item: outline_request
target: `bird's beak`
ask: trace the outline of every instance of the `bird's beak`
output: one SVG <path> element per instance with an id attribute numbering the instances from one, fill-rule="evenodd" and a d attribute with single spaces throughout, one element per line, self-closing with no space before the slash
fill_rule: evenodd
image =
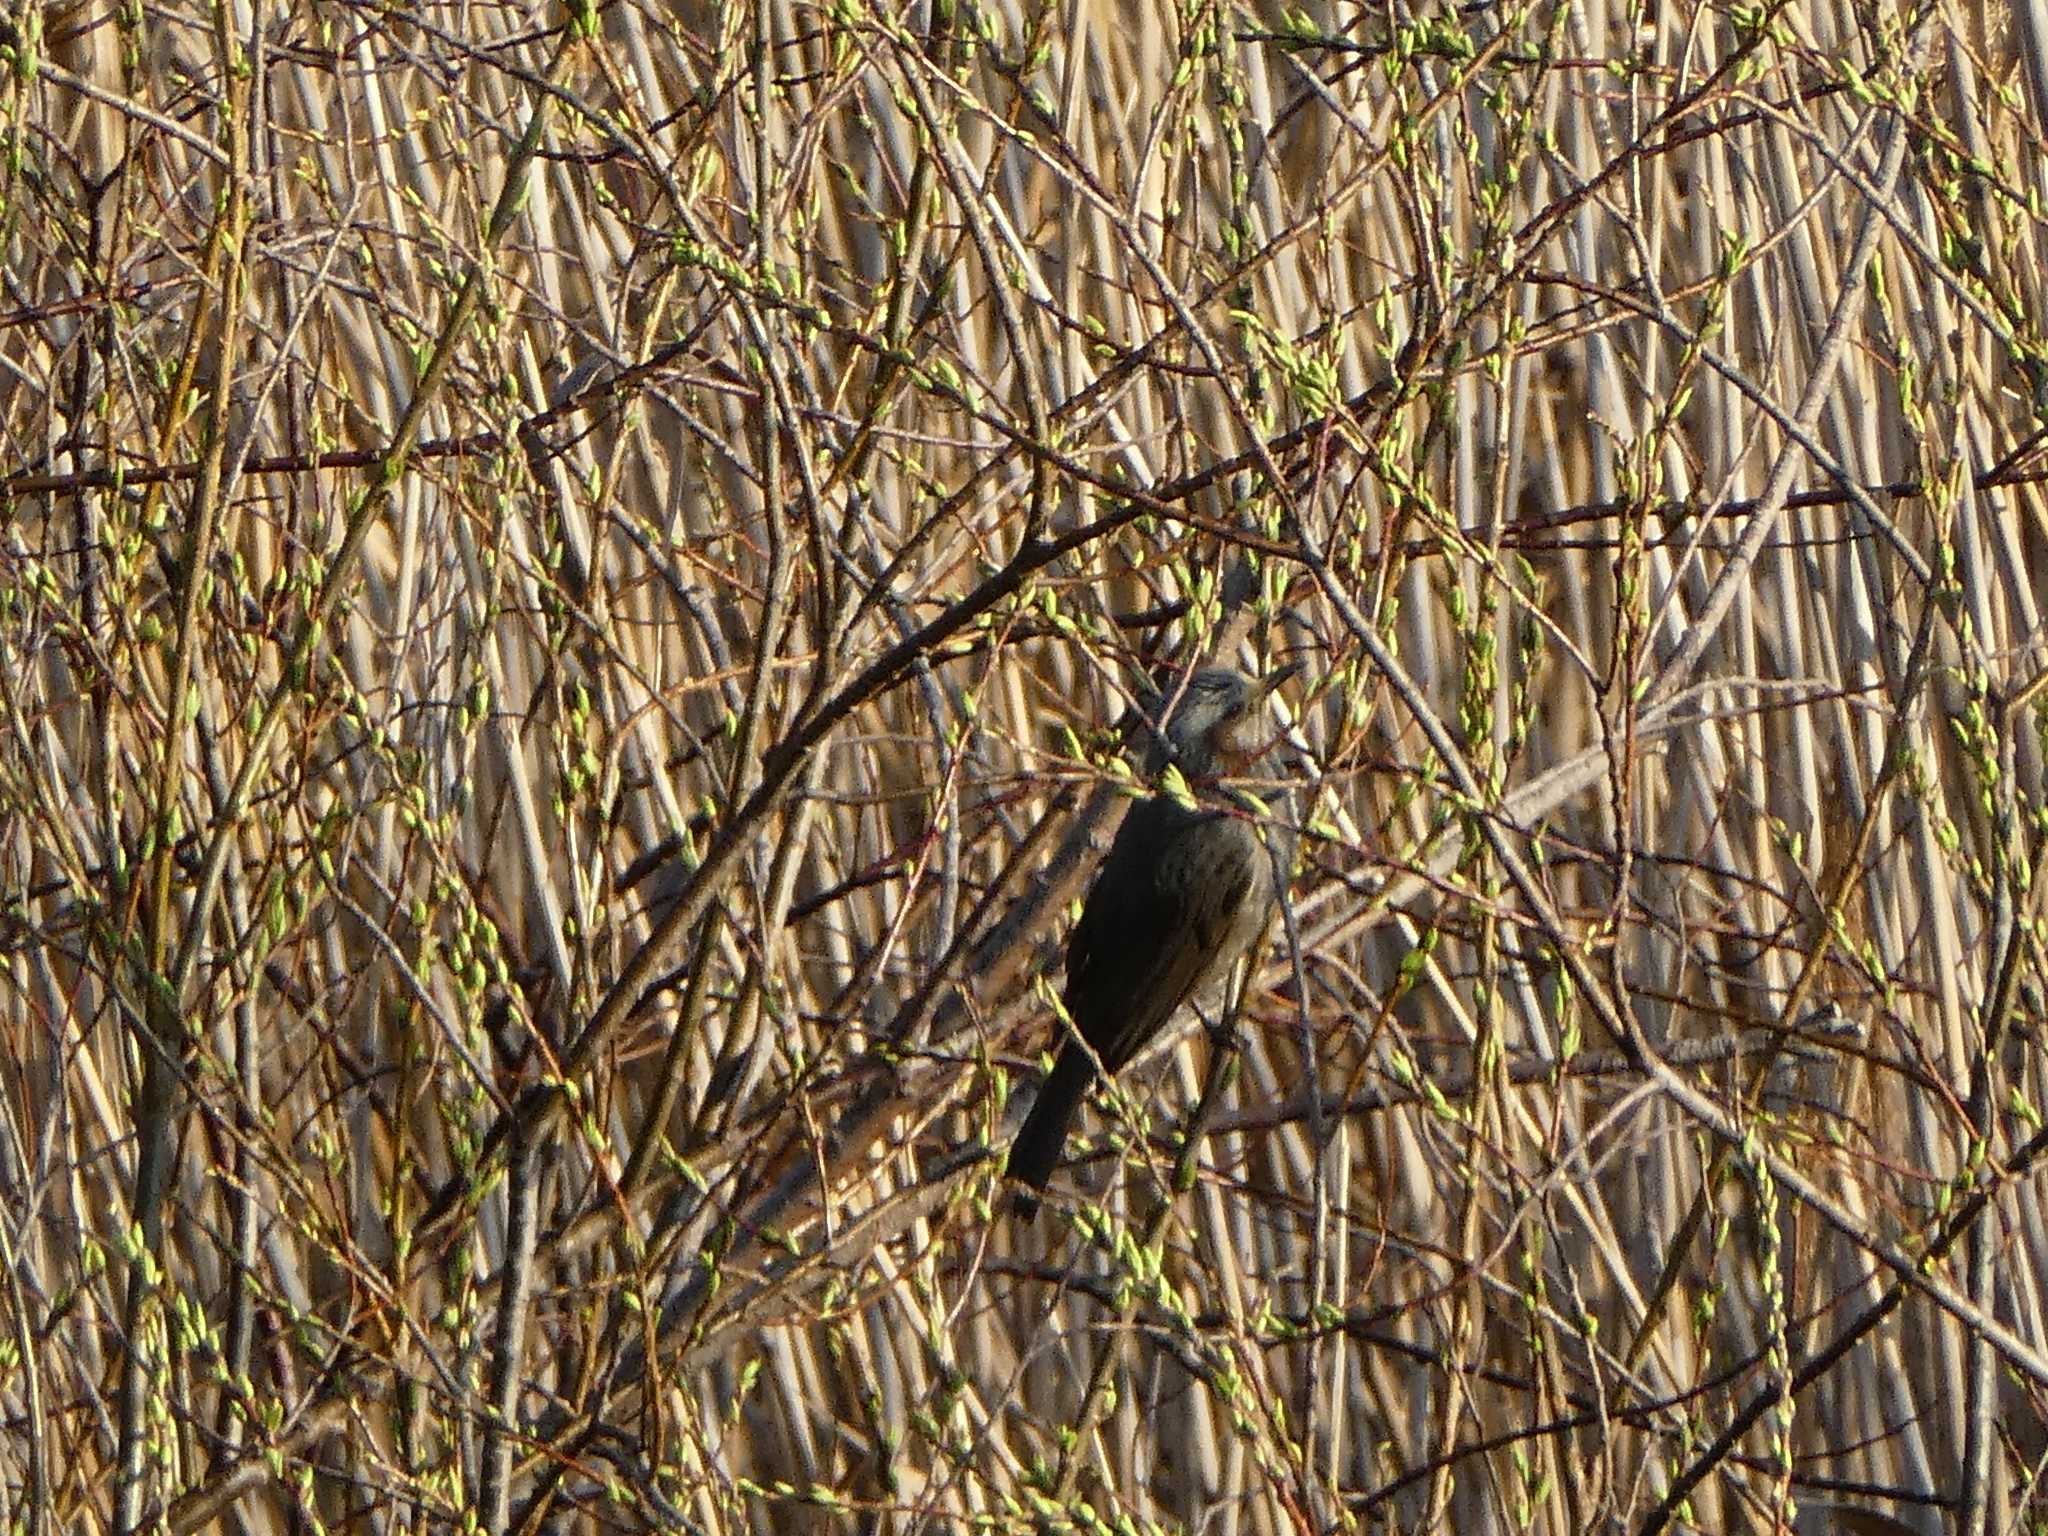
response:
<path id="1" fill-rule="evenodd" d="M 1263 677 L 1255 684 L 1254 695 L 1255 700 L 1261 700 L 1269 696 L 1286 682 L 1301 672 L 1306 664 L 1304 660 L 1299 659 Z"/>

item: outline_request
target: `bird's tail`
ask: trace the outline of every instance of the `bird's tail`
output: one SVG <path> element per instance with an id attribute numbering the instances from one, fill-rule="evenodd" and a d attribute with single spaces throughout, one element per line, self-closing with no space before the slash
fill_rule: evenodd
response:
<path id="1" fill-rule="evenodd" d="M 1027 1220 L 1036 1214 L 1039 1202 L 1035 1191 L 1043 1191 L 1061 1157 L 1072 1120 L 1094 1075 L 1094 1064 L 1085 1053 L 1067 1044 L 1061 1050 L 1030 1111 L 1012 1143 L 1007 1162 L 1008 1175 L 1025 1186 L 1016 1196 L 1015 1209 Z"/>

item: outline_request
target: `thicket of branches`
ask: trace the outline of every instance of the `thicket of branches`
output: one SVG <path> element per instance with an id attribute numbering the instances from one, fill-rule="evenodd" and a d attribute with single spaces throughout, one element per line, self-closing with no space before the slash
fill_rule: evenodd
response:
<path id="1" fill-rule="evenodd" d="M 1200 0 L 373 6 L 31 6 L 7 32 L 0 179 L 0 1019 L 0 1484 L 8 1530 L 1512 1532 L 2044 1528 L 2043 917 L 2043 213 L 2048 46 L 2036 8 L 1811 4 L 1220 5 Z M 1208 661 L 1306 664 L 1271 769 L 1302 785 L 1299 877 L 1229 1038 L 1186 1025 L 1096 1102 L 1036 1226 L 1010 1215 L 999 1155 L 1043 1060 L 1072 905 L 1135 781 L 1116 728 L 1149 676 Z"/>

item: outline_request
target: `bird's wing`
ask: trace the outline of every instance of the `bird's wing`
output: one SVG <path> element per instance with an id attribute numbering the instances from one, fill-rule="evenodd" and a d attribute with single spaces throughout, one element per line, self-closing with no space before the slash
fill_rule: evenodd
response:
<path id="1" fill-rule="evenodd" d="M 1080 1031 L 1112 1073 L 1126 1063 L 1166 1022 L 1194 988 L 1231 933 L 1234 922 L 1258 875 L 1255 859 L 1266 856 L 1254 833 L 1222 811 L 1191 811 L 1163 797 L 1141 802 L 1127 814 L 1068 943 L 1066 1004 Z"/>

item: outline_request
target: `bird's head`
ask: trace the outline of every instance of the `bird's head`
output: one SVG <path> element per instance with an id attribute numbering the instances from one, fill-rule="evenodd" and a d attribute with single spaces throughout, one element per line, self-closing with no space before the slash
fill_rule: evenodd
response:
<path id="1" fill-rule="evenodd" d="M 1194 673 L 1182 691 L 1164 728 L 1175 762 L 1190 776 L 1230 775 L 1243 772 L 1272 742 L 1265 704 L 1273 691 L 1300 668 L 1298 663 L 1256 680 L 1233 668 L 1207 668 Z"/>

